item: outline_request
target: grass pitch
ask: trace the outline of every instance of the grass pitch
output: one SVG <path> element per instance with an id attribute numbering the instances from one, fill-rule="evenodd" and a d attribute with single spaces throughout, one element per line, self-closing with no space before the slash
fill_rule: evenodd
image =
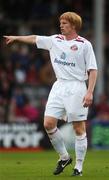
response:
<path id="1" fill-rule="evenodd" d="M 74 165 L 73 161 L 73 165 L 69 165 L 64 171 L 64 172 L 57 176 L 54 176 L 52 173 L 56 165 L 56 162 L 58 158 L 57 154 L 53 151 L 45 151 L 43 152 L 32 152 L 26 153 L 28 152 L 24 152 L 0 153 L 0 180 L 73 180 L 80 180 L 78 179 L 85 180 L 109 180 L 109 151 L 88 151 L 86 157 L 86 159 L 84 165 L 83 176 L 81 177 L 71 177 L 72 170 Z M 74 156 L 74 152 L 70 152 L 71 156 Z"/>

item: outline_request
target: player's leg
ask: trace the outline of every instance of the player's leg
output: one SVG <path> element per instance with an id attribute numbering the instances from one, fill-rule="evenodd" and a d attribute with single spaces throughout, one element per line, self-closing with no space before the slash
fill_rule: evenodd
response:
<path id="1" fill-rule="evenodd" d="M 60 131 L 57 127 L 57 121 L 62 118 L 65 112 L 64 104 L 63 103 L 62 96 L 64 89 L 64 87 L 60 81 L 56 81 L 53 86 L 50 92 L 46 106 L 44 116 L 45 116 L 44 121 L 44 126 L 52 144 L 54 148 L 59 155 L 60 156 L 59 159 L 57 166 L 54 172 L 55 176 L 56 175 L 62 172 L 65 167 L 69 164 L 70 164 L 72 160 L 69 155 L 66 149 L 63 138 Z"/>
<path id="2" fill-rule="evenodd" d="M 76 161 L 73 174 L 74 176 L 78 175 L 82 175 L 83 164 L 85 157 L 87 149 L 87 141 L 86 130 L 85 121 L 76 121 L 78 122 L 73 122 L 73 127 L 76 135 L 75 138 L 75 147 Z"/>
<path id="3" fill-rule="evenodd" d="M 87 148 L 87 140 L 86 133 L 85 120 L 87 119 L 88 109 L 83 107 L 83 99 L 87 91 L 86 86 L 84 82 L 75 81 L 70 83 L 72 83 L 71 85 L 69 82 L 69 86 L 67 90 L 68 92 L 69 90 L 69 96 L 66 95 L 64 99 L 65 108 L 67 113 L 68 121 L 73 123 L 74 129 L 76 135 L 75 140 L 75 144 L 76 162 L 75 169 L 78 169 L 78 172 L 81 172 L 82 170 L 84 160 Z M 74 174 L 77 175 L 77 171 L 75 170 L 74 169 Z M 78 173 L 78 175 L 81 175 L 81 173 Z"/>
<path id="4" fill-rule="evenodd" d="M 44 126 L 49 138 L 51 142 L 51 143 L 58 154 L 59 154 L 60 158 L 58 162 L 57 166 L 54 172 L 55 175 L 60 174 L 66 166 L 72 162 L 72 160 L 69 155 L 66 149 L 63 138 L 62 137 L 60 130 L 57 127 L 57 119 L 53 117 L 47 116 L 45 116 L 44 121 Z"/>
<path id="5" fill-rule="evenodd" d="M 59 158 L 64 160 L 68 158 L 68 156 L 69 156 L 64 144 L 64 142 L 60 131 L 57 127 L 57 119 L 53 117 L 45 116 L 44 121 L 44 126 L 51 142 L 54 148 L 59 155 L 61 157 Z"/>

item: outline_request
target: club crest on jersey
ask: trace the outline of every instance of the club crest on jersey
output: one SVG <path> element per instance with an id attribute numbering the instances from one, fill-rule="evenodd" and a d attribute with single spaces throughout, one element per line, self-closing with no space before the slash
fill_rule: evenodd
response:
<path id="1" fill-rule="evenodd" d="M 69 48 L 72 50 L 75 51 L 79 50 L 78 49 L 77 45 L 73 45 Z"/>
<path id="2" fill-rule="evenodd" d="M 66 55 L 63 51 L 60 57 L 61 59 L 65 60 L 66 59 Z"/>

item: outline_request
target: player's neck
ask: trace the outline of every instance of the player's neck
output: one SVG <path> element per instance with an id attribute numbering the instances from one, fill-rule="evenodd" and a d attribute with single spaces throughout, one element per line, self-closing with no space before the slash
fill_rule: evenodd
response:
<path id="1" fill-rule="evenodd" d="M 71 34 L 65 35 L 65 39 L 68 40 L 72 40 L 77 38 L 78 36 L 78 34 L 76 32 Z"/>

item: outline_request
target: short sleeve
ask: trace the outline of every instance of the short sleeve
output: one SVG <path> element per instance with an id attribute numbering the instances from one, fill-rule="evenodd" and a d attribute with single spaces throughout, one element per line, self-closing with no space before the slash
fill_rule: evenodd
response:
<path id="1" fill-rule="evenodd" d="M 41 49 L 50 50 L 52 47 L 52 36 L 36 36 L 36 42 L 37 48 Z"/>
<path id="2" fill-rule="evenodd" d="M 85 44 L 85 57 L 86 69 L 88 70 L 93 69 L 97 69 L 97 66 L 96 59 L 92 45 L 89 41 Z"/>

